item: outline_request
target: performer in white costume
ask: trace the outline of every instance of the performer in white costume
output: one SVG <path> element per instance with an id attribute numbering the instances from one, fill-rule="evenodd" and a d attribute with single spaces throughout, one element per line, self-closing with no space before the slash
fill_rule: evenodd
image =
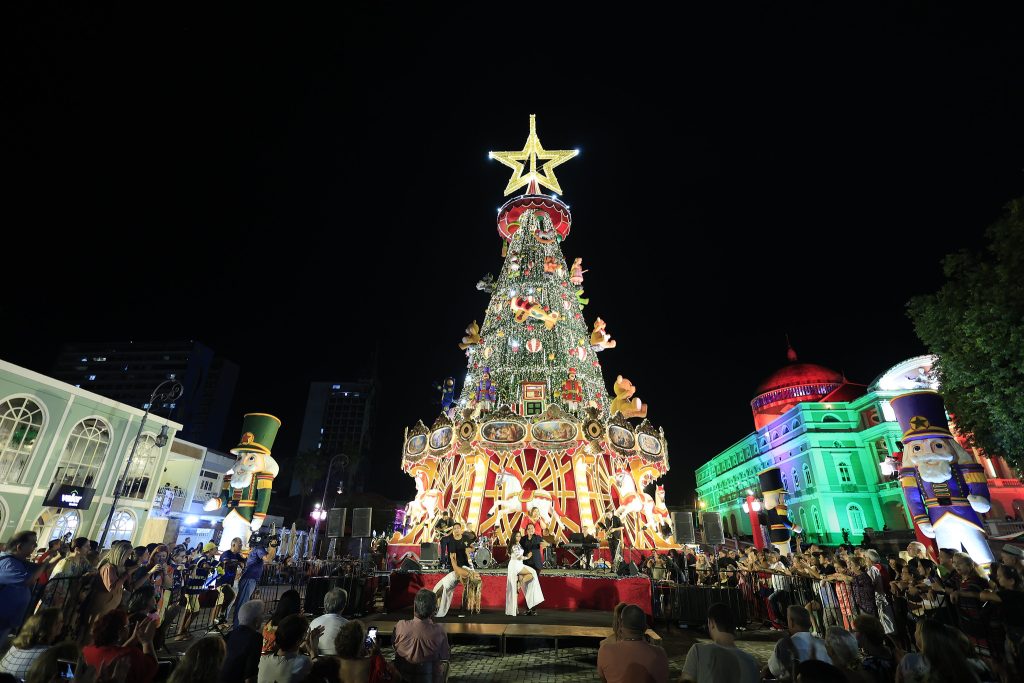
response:
<path id="1" fill-rule="evenodd" d="M 534 607 L 544 601 L 544 598 L 536 571 L 523 563 L 524 550 L 519 544 L 522 534 L 517 530 L 513 534 L 509 544 L 509 558 L 506 593 L 506 615 L 517 616 L 518 598 L 519 591 L 521 586 L 524 592 L 529 614 L 533 612 Z"/>

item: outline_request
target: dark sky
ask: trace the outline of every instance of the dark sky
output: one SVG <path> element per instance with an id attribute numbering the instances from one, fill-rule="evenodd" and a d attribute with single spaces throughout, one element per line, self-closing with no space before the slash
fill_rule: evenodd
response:
<path id="1" fill-rule="evenodd" d="M 597 2 L 559 10 L 528 3 L 489 17 L 476 4 L 410 9 L 390 3 L 349 3 L 339 15 L 286 14 L 202 5 L 42 8 L 35 3 L 5 5 L 2 11 L 4 215 L 3 358 L 47 373 L 62 341 L 198 338 L 242 366 L 234 413 L 269 410 L 285 420 L 275 453 L 295 448 L 310 379 L 345 380 L 369 373 L 373 348 L 379 348 L 381 398 L 374 484 L 386 495 L 407 498 L 414 487 L 398 470 L 403 426 L 434 419 L 432 380 L 464 373 L 464 357 L 456 346 L 468 321 L 482 318 L 486 299 L 473 284 L 502 263 L 494 219 L 509 174 L 486 151 L 521 148 L 534 112 L 544 146 L 583 150 L 557 171 L 575 220 L 564 254 L 585 259 L 588 319 L 602 316 L 619 347 L 601 355 L 607 378 L 629 376 L 670 440 L 669 504 L 691 501 L 694 468 L 753 429 L 749 405 L 755 385 L 784 363 L 786 332 L 803 359 L 832 367 L 865 384 L 896 361 L 924 351 L 903 311 L 907 299 L 940 286 L 942 254 L 983 244 L 982 231 L 1024 186 L 1024 29 L 1020 13 L 960 14 L 916 2 L 878 10 L 773 2 L 719 16 L 661 13 L 664 4 L 596 11 Z"/>

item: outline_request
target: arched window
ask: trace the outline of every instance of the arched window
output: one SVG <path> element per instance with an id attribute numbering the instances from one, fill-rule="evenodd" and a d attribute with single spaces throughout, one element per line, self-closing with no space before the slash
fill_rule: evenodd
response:
<path id="1" fill-rule="evenodd" d="M 805 508 L 801 507 L 799 511 L 799 516 L 800 524 L 805 534 L 810 530 L 807 523 L 807 517 Z"/>
<path id="2" fill-rule="evenodd" d="M 69 533 L 72 540 L 75 536 L 81 520 L 79 512 L 72 510 L 67 510 L 60 515 L 56 520 L 52 531 L 48 540 L 55 540 Z"/>
<path id="3" fill-rule="evenodd" d="M 155 438 L 152 434 L 146 433 L 139 438 L 137 447 L 120 496 L 128 498 L 141 499 L 146 498 L 157 463 L 160 451 L 156 444 Z"/>
<path id="4" fill-rule="evenodd" d="M 21 481 L 32 454 L 32 450 L 44 426 L 44 415 L 40 406 L 29 398 L 12 398 L 0 403 L 0 481 L 7 483 L 16 483 Z"/>
<path id="5" fill-rule="evenodd" d="M 841 483 L 849 483 L 853 482 L 850 468 L 848 464 L 844 462 L 840 462 L 837 466 Z"/>
<path id="6" fill-rule="evenodd" d="M 113 516 L 107 537 L 108 547 L 118 540 L 126 540 L 131 541 L 136 527 L 136 519 L 134 514 L 128 509 L 119 509 Z"/>
<path id="7" fill-rule="evenodd" d="M 109 449 L 110 437 L 109 427 L 102 420 L 90 418 L 80 421 L 71 431 L 58 464 L 55 480 L 60 484 L 95 487 L 103 461 Z"/>
<path id="8" fill-rule="evenodd" d="M 811 476 L 811 472 L 809 464 L 803 463 L 802 469 L 804 477 L 804 481 L 806 486 L 812 486 L 813 482 Z"/>
<path id="9" fill-rule="evenodd" d="M 840 422 L 840 418 L 835 415 L 831 414 L 826 414 L 822 419 L 822 423 L 828 422 L 833 423 Z"/>
<path id="10" fill-rule="evenodd" d="M 792 476 L 794 483 L 794 490 L 800 490 L 800 480 L 796 468 L 792 468 Z"/>
<path id="11" fill-rule="evenodd" d="M 789 491 L 787 475 L 784 473 L 781 474 L 783 488 L 785 491 Z"/>
<path id="12" fill-rule="evenodd" d="M 820 534 L 822 529 L 822 525 L 819 511 L 817 507 L 812 508 L 814 529 L 816 533 Z"/>
<path id="13" fill-rule="evenodd" d="M 850 531 L 862 532 L 865 526 L 865 522 L 862 509 L 856 504 L 850 503 L 847 509 L 850 527 Z"/>

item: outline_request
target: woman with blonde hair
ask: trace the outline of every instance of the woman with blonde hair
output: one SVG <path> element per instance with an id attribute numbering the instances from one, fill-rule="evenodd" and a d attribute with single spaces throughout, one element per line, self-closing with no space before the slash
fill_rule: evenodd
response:
<path id="1" fill-rule="evenodd" d="M 89 594 L 82 608 L 81 629 L 86 628 L 99 617 L 112 610 L 120 608 L 123 599 L 125 582 L 131 578 L 131 566 L 135 559 L 135 550 L 129 541 L 115 541 L 108 553 L 101 561 L 96 575 L 91 583 Z"/>
<path id="2" fill-rule="evenodd" d="M 225 639 L 219 635 L 203 637 L 190 646 L 184 656 L 176 666 L 167 683 L 217 683 L 220 679 L 221 672 L 226 653 Z"/>
<path id="3" fill-rule="evenodd" d="M 38 657 L 44 653 L 59 637 L 63 626 L 61 610 L 53 607 L 43 609 L 28 618 L 22 627 L 18 635 L 13 641 L 12 646 L 0 661 L 0 672 L 10 674 L 19 680 L 25 678 L 29 669 Z"/>

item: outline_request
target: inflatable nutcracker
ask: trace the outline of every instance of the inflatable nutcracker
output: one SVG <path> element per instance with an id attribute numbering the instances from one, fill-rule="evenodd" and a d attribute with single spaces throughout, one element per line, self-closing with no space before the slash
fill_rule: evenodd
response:
<path id="1" fill-rule="evenodd" d="M 790 540 L 792 532 L 801 533 L 800 527 L 790 522 L 785 498 L 786 492 L 783 486 L 781 470 L 777 467 L 772 467 L 759 473 L 758 477 L 764 504 L 762 514 L 763 522 L 769 531 L 769 538 L 771 542 L 782 555 L 790 555 Z"/>
<path id="2" fill-rule="evenodd" d="M 950 432 L 942 397 L 934 391 L 917 391 L 892 398 L 891 404 L 903 433 L 904 448 L 900 479 L 908 510 L 915 524 L 925 536 L 935 539 L 939 548 L 964 549 L 978 564 L 987 565 L 994 560 L 985 536 L 984 525 L 978 514 L 990 510 L 989 492 L 983 468 L 959 445 Z"/>
<path id="3" fill-rule="evenodd" d="M 271 455 L 271 449 L 281 423 L 277 417 L 261 413 L 251 413 L 244 416 L 243 431 L 239 444 L 230 450 L 236 457 L 235 463 L 225 476 L 219 497 L 209 499 L 203 508 L 208 512 L 227 506 L 228 512 L 224 519 L 220 547 L 220 551 L 229 550 L 232 538 L 237 537 L 247 541 L 251 533 L 260 529 L 269 507 L 273 481 L 279 472 L 279 466 Z"/>

